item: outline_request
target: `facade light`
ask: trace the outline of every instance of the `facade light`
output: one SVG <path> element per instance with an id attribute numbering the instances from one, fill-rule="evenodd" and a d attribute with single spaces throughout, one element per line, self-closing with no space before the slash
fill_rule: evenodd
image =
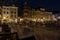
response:
<path id="1" fill-rule="evenodd" d="M 17 23 L 17 19 L 15 19 L 16 24 Z"/>
<path id="2" fill-rule="evenodd" d="M 20 22 L 21 21 L 24 19 L 20 18 Z"/>
<path id="3" fill-rule="evenodd" d="M 36 19 L 34 19 L 32 20 L 36 22 Z"/>
<path id="4" fill-rule="evenodd" d="M 44 22 L 43 18 L 42 20 L 41 18 L 41 22 Z"/>
<path id="5" fill-rule="evenodd" d="M 6 17 L 3 17 L 3 19 L 6 19 Z"/>

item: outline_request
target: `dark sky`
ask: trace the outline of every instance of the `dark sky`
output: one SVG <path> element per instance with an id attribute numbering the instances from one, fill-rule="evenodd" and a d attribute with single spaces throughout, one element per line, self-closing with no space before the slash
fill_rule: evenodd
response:
<path id="1" fill-rule="evenodd" d="M 41 6 L 42 7 L 46 8 L 48 10 L 53 11 L 60 10 L 60 0 L 0 0 L 0 4 L 5 4 L 9 5 L 16 4 L 19 8 L 20 9 L 21 8 L 23 3 L 26 1 L 27 1 L 30 6 L 36 8 Z"/>
<path id="2" fill-rule="evenodd" d="M 53 10 L 51 11 L 56 10 L 60 10 L 60 1 L 58 0 L 18 0 L 18 4 L 23 3 L 25 1 L 27 1 L 29 5 L 36 8 L 36 7 L 40 7 L 40 6 L 45 8 L 49 10 Z"/>

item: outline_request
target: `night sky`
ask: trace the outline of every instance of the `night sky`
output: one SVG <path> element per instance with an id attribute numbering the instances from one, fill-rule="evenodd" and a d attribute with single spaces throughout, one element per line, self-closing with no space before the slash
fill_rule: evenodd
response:
<path id="1" fill-rule="evenodd" d="M 14 4 L 19 7 L 19 11 L 22 7 L 22 6 L 24 3 L 26 1 L 28 4 L 29 5 L 34 8 L 43 7 L 48 10 L 52 11 L 56 11 L 60 10 L 60 0 L 5 0 L 0 0 L 0 4 L 10 5 Z"/>

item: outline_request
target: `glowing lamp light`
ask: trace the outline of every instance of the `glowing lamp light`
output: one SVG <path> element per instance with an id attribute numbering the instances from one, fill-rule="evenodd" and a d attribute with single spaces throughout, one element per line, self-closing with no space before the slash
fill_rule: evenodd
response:
<path id="1" fill-rule="evenodd" d="M 15 22 L 17 22 L 17 19 L 15 19 Z"/>
<path id="2" fill-rule="evenodd" d="M 41 18 L 41 22 L 44 22 L 43 18 L 42 20 Z"/>
<path id="3" fill-rule="evenodd" d="M 17 19 L 11 19 L 11 22 L 17 23 Z"/>
<path id="4" fill-rule="evenodd" d="M 36 22 L 36 19 L 34 19 L 32 20 Z"/>
<path id="5" fill-rule="evenodd" d="M 13 22 L 13 19 L 10 19 L 10 22 Z"/>
<path id="6" fill-rule="evenodd" d="M 6 17 L 3 17 L 3 19 L 6 19 Z"/>
<path id="7" fill-rule="evenodd" d="M 24 19 L 20 18 L 20 22 L 21 21 Z"/>
<path id="8" fill-rule="evenodd" d="M 40 21 L 40 19 L 36 20 L 39 21 Z"/>
<path id="9" fill-rule="evenodd" d="M 44 17 L 43 19 L 45 19 Z"/>

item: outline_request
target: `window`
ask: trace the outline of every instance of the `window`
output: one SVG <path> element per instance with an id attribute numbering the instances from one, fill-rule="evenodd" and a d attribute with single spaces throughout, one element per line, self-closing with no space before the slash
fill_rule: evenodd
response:
<path id="1" fill-rule="evenodd" d="M 13 13 L 13 12 L 14 11 L 10 12 Z"/>
<path id="2" fill-rule="evenodd" d="M 5 10 L 4 13 L 6 13 Z"/>
<path id="3" fill-rule="evenodd" d="M 17 13 L 15 12 L 14 12 L 15 14 Z"/>
<path id="4" fill-rule="evenodd" d="M 16 14 L 15 17 L 16 19 Z"/>
<path id="5" fill-rule="evenodd" d="M 1 15 L 1 11 L 0 13 Z"/>
<path id="6" fill-rule="evenodd" d="M 7 14 L 9 13 L 8 11 Z"/>

